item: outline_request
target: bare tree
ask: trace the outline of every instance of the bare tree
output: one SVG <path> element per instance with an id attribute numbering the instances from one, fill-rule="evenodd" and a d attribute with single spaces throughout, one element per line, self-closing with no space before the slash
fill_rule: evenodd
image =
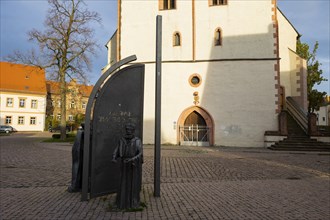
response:
<path id="1" fill-rule="evenodd" d="M 61 138 L 63 141 L 66 137 L 66 81 L 67 77 L 73 77 L 81 79 L 86 83 L 86 70 L 91 70 L 91 64 L 90 55 L 96 54 L 96 50 L 98 46 L 93 38 L 94 31 L 89 25 L 93 22 L 101 23 L 101 19 L 98 13 L 88 11 L 85 7 L 83 0 L 67 0 L 63 1 L 57 0 L 47 0 L 50 7 L 45 22 L 45 30 L 41 31 L 34 29 L 28 33 L 29 40 L 38 44 L 39 51 L 32 50 L 25 54 L 17 51 L 12 55 L 8 56 L 6 60 L 37 66 L 41 68 L 46 69 L 48 74 L 50 73 L 60 83 L 61 115 L 60 125 L 61 129 Z"/>

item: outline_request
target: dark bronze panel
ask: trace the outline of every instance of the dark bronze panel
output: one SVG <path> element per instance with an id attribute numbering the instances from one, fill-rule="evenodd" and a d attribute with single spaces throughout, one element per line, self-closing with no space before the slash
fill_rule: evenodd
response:
<path id="1" fill-rule="evenodd" d="M 93 112 L 91 150 L 91 173 L 90 198 L 116 192 L 120 183 L 120 170 L 119 163 L 111 163 L 112 155 L 114 150 L 118 143 L 119 139 L 125 132 L 124 127 L 127 122 L 133 122 L 136 126 L 135 135 L 140 138 L 143 139 L 143 109 L 144 87 L 144 65 L 137 64 L 127 67 L 113 74 L 98 93 Z"/>

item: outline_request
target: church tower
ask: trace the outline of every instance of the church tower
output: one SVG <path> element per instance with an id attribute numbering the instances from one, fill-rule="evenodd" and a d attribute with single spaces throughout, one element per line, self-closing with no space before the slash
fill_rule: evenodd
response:
<path id="1" fill-rule="evenodd" d="M 146 64 L 145 85 L 144 122 L 144 144 L 153 143 L 154 119 L 156 20 L 157 14 L 162 16 L 162 125 L 162 143 L 179 144 L 237 146 L 264 146 L 264 131 L 278 129 L 278 121 L 277 116 L 281 109 L 280 98 L 280 71 L 278 26 L 276 0 L 246 1 L 222 0 L 169 0 L 147 1 L 118 0 L 118 28 L 107 44 L 108 50 L 108 64 L 105 69 L 122 58 L 135 54 L 137 58 L 136 63 Z"/>

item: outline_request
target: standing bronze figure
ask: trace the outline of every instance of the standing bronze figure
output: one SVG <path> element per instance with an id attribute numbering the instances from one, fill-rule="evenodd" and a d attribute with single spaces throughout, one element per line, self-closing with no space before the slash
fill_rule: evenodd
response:
<path id="1" fill-rule="evenodd" d="M 80 192 L 82 188 L 82 180 L 83 160 L 83 156 L 84 136 L 84 123 L 82 123 L 80 128 L 77 133 L 74 143 L 72 147 L 72 176 L 71 185 L 67 188 L 68 192 L 72 193 L 73 192 Z"/>
<path id="2" fill-rule="evenodd" d="M 117 159 L 120 158 L 121 166 L 121 184 L 119 189 L 117 193 L 116 204 L 118 209 L 123 209 L 136 208 L 140 206 L 140 194 L 142 182 L 142 171 L 143 155 L 143 151 L 142 144 L 140 139 L 134 135 L 135 130 L 135 126 L 132 122 L 125 125 L 126 134 L 119 141 L 118 145 L 114 151 L 112 161 L 117 163 Z"/>

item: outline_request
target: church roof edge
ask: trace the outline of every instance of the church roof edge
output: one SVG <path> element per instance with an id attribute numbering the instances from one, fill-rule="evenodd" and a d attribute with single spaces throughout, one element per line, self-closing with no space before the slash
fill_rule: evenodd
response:
<path id="1" fill-rule="evenodd" d="M 277 7 L 278 10 L 288 22 L 292 27 L 295 31 L 297 33 L 298 37 L 297 36 L 298 39 L 302 36 L 290 21 L 280 9 L 281 8 Z"/>

